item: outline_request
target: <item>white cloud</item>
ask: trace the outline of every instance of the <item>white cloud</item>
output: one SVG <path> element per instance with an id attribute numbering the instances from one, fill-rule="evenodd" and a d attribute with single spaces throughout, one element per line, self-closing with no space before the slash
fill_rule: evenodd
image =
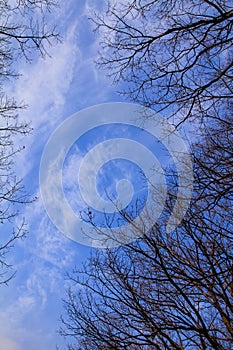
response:
<path id="1" fill-rule="evenodd" d="M 14 338 L 23 347 L 15 348 L 11 350 L 19 350 L 27 348 L 33 348 L 33 350 L 48 349 L 54 348 L 56 343 L 56 332 L 59 327 L 58 322 L 59 315 L 61 314 L 62 303 L 61 303 L 67 283 L 64 279 L 64 274 L 66 269 L 73 265 L 74 253 L 74 249 L 70 249 L 68 240 L 55 230 L 44 212 L 44 215 L 37 217 L 38 226 L 34 225 L 34 236 L 29 236 L 25 241 L 20 241 L 21 251 L 18 264 L 14 260 L 14 266 L 18 271 L 16 279 L 11 281 L 10 286 L 1 290 L 0 331 L 6 339 L 11 339 L 11 335 L 14 330 Z M 9 347 L 1 347 L 1 341 L 2 337 L 0 335 L 0 349 L 12 349 Z"/>
<path id="2" fill-rule="evenodd" d="M 36 63 L 30 66 L 26 65 L 21 69 L 22 77 L 17 83 L 13 92 L 17 101 L 25 101 L 28 107 L 20 116 L 20 120 L 30 122 L 35 131 L 25 139 L 20 139 L 18 143 L 26 142 L 26 150 L 19 155 L 17 161 L 18 174 L 21 169 L 21 176 L 25 175 L 31 168 L 31 165 L 34 164 L 34 152 L 37 152 L 39 146 L 43 145 L 48 137 L 55 127 L 62 119 L 65 105 L 65 97 L 69 90 L 73 77 L 73 70 L 79 59 L 79 50 L 73 38 L 75 25 L 73 25 L 63 42 L 52 49 L 51 56 L 44 59 L 40 58 Z"/>

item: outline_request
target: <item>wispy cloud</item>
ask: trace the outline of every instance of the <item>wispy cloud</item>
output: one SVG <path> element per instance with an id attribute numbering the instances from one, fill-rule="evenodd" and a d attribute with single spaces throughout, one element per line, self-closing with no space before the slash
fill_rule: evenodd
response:
<path id="1" fill-rule="evenodd" d="M 77 246 L 72 246 L 72 243 L 68 240 L 53 227 L 45 213 L 41 215 L 39 203 L 35 203 L 34 208 L 34 218 L 37 211 L 37 219 L 30 229 L 31 234 L 23 241 L 18 241 L 18 254 L 12 257 L 14 267 L 18 269 L 17 277 L 11 282 L 10 286 L 1 291 L 0 326 L 3 338 L 12 339 L 12 345 L 15 339 L 20 346 L 16 350 L 28 348 L 33 348 L 33 350 L 50 349 L 55 347 L 56 339 L 56 331 L 59 327 L 57 322 L 62 311 L 61 301 L 64 295 L 67 284 L 65 280 L 65 271 L 70 269 L 74 264 L 78 262 L 78 255 Z"/>
<path id="2" fill-rule="evenodd" d="M 70 86 L 72 81 L 74 68 L 79 59 L 79 50 L 74 39 L 74 32 L 75 24 L 67 33 L 66 37 L 62 43 L 53 48 L 51 54 L 52 56 L 45 59 L 39 58 L 37 62 L 30 66 L 25 65 L 21 69 L 22 77 L 18 82 L 14 88 L 13 94 L 18 101 L 24 101 L 28 104 L 28 108 L 20 115 L 20 119 L 24 121 L 30 122 L 34 130 L 26 139 L 20 139 L 19 143 L 25 142 L 26 146 L 25 151 L 20 154 L 17 161 L 17 165 L 18 173 L 21 169 L 22 175 L 25 175 L 35 163 L 35 154 L 45 143 L 49 135 L 62 119 L 64 112 L 64 108 L 66 100 L 66 95 L 69 91 Z"/>

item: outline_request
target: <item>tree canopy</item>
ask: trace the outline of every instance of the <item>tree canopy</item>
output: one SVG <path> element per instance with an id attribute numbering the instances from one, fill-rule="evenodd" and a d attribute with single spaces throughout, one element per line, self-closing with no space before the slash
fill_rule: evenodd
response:
<path id="1" fill-rule="evenodd" d="M 219 138 L 211 136 L 194 147 L 193 154 L 196 178 L 193 200 L 187 214 L 180 226 L 171 233 L 166 233 L 164 217 L 148 232 L 143 232 L 143 237 L 126 246 L 94 252 L 82 269 L 76 268 L 69 276 L 72 284 L 65 302 L 66 315 L 63 319 L 63 329 L 60 333 L 75 341 L 69 345 L 69 349 L 158 349 L 213 349 L 224 350 L 232 348 L 233 336 L 233 307 L 233 241 L 232 237 L 233 213 L 233 187 L 231 174 L 233 169 L 232 156 L 232 133 L 227 124 L 218 122 L 214 129 Z M 126 222 L 129 216 L 125 217 Z"/>
<path id="2" fill-rule="evenodd" d="M 170 177 L 171 190 L 168 194 L 167 210 L 149 232 L 143 232 L 143 237 L 127 245 L 112 249 L 94 251 L 82 269 L 75 268 L 69 275 L 72 285 L 64 302 L 66 312 L 62 319 L 63 325 L 61 333 L 70 340 L 69 349 L 121 349 L 211 350 L 231 350 L 233 342 L 233 209 L 233 160 L 233 121 L 232 116 L 233 36 L 233 7 L 231 1 L 221 0 L 167 0 L 134 0 L 111 4 L 104 15 L 95 15 L 93 19 L 102 36 L 102 44 L 98 63 L 117 83 L 121 92 L 128 98 L 163 113 L 168 118 L 172 117 L 177 127 L 183 122 L 195 132 L 198 127 L 198 138 L 192 137 L 191 153 L 193 161 L 195 181 L 192 201 L 189 209 L 181 224 L 171 233 L 166 232 L 166 214 L 172 206 L 174 193 L 171 189 L 178 184 Z M 130 220 L 130 213 L 122 213 L 124 221 Z"/>
<path id="3" fill-rule="evenodd" d="M 157 0 L 153 1 L 143 0 L 137 0 L 110 5 L 105 15 L 96 15 L 93 20 L 103 37 L 98 63 L 107 70 L 108 74 L 114 77 L 116 82 L 124 83 L 121 92 L 134 101 L 161 111 L 166 110 L 166 116 L 173 115 L 181 122 L 188 118 L 206 119 L 206 117 L 218 118 L 229 110 L 231 112 L 232 87 L 232 76 L 233 72 L 232 61 L 232 25 L 233 13 L 231 1 L 187 0 Z"/>

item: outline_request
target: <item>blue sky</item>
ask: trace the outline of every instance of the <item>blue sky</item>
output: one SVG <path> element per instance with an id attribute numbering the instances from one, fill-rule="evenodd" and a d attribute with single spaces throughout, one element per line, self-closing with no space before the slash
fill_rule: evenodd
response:
<path id="1" fill-rule="evenodd" d="M 55 22 L 63 38 L 61 43 L 49 49 L 50 57 L 44 59 L 36 57 L 31 64 L 20 61 L 17 67 L 22 76 L 7 87 L 8 91 L 19 101 L 23 101 L 28 105 L 27 109 L 20 114 L 20 120 L 31 121 L 34 131 L 28 137 L 18 141 L 26 146 L 25 150 L 17 157 L 16 166 L 18 175 L 24 178 L 25 186 L 30 193 L 39 196 L 38 201 L 23 210 L 22 216 L 26 217 L 29 232 L 26 238 L 18 242 L 9 255 L 10 261 L 17 271 L 17 275 L 8 286 L 3 286 L 0 291 L 0 348 L 10 350 L 41 349 L 48 350 L 55 349 L 56 344 L 63 346 L 63 339 L 56 333 L 60 326 L 59 319 L 60 315 L 63 311 L 61 299 L 65 297 L 65 289 L 67 285 L 65 278 L 65 273 L 86 259 L 89 249 L 64 237 L 54 226 L 49 219 L 40 199 L 39 186 L 39 165 L 43 149 L 50 135 L 61 122 L 72 114 L 86 107 L 109 101 L 121 101 L 115 93 L 110 80 L 97 70 L 94 63 L 98 48 L 98 37 L 92 33 L 91 23 L 87 19 L 90 12 L 100 8 L 101 0 L 92 1 L 74 0 L 72 1 L 61 1 L 60 8 L 51 14 L 51 22 Z"/>
<path id="2" fill-rule="evenodd" d="M 41 157 L 45 146 L 53 132 L 62 122 L 76 112 L 94 105 L 110 102 L 122 102 L 121 98 L 114 92 L 115 88 L 103 72 L 97 69 L 94 62 L 98 55 L 99 43 L 98 34 L 94 34 L 88 16 L 95 11 L 102 11 L 104 0 L 71 0 L 61 1 L 60 7 L 53 12 L 48 20 L 56 23 L 63 38 L 62 42 L 48 49 L 51 57 L 44 59 L 36 57 L 31 64 L 19 61 L 17 69 L 21 74 L 20 78 L 7 86 L 8 91 L 16 100 L 25 102 L 29 107 L 20 114 L 20 120 L 30 122 L 34 130 L 30 135 L 23 139 L 18 138 L 18 143 L 26 146 L 24 151 L 19 154 L 16 161 L 17 176 L 24 178 L 25 186 L 30 193 L 38 197 L 36 202 L 24 208 L 18 221 L 24 216 L 28 224 L 28 234 L 26 238 L 18 242 L 9 255 L 10 261 L 17 271 L 16 277 L 8 285 L 0 288 L 0 339 L 1 349 L 14 350 L 50 350 L 55 348 L 57 343 L 60 349 L 64 349 L 64 341 L 57 332 L 60 326 L 59 317 L 63 313 L 62 300 L 65 296 L 65 291 L 69 284 L 65 277 L 67 271 L 71 271 L 76 266 L 80 266 L 87 258 L 90 248 L 70 240 L 60 233 L 50 220 L 42 203 L 39 185 L 39 170 Z M 108 129 L 106 138 L 106 130 L 99 128 L 82 140 L 81 145 L 75 143 L 68 154 L 63 169 L 63 184 L 69 201 L 73 209 L 80 207 L 80 194 L 76 193 L 77 167 L 86 150 L 109 138 L 120 137 L 118 128 Z M 121 163 L 117 160 L 113 165 L 107 164 L 97 180 L 101 183 L 105 180 L 107 189 L 114 192 L 115 184 L 122 176 L 135 183 L 134 189 L 144 196 L 147 192 L 143 190 L 141 185 L 137 187 L 137 180 L 135 180 L 136 166 L 131 164 Z M 138 143 L 143 141 L 146 147 L 150 149 L 153 142 L 148 134 L 142 132 L 137 138 Z M 132 128 L 124 131 L 124 135 L 130 138 L 136 132 Z M 166 167 L 167 155 L 164 150 L 163 156 L 158 160 Z M 104 198 L 105 194 L 100 185 L 99 189 Z"/>

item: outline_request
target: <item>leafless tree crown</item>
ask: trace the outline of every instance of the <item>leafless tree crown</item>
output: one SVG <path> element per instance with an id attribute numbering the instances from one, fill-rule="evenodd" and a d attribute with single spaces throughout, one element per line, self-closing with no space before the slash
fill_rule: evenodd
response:
<path id="1" fill-rule="evenodd" d="M 63 326 L 61 333 L 73 341 L 69 349 L 147 350 L 151 349 L 178 350 L 231 350 L 233 345 L 233 247 L 232 229 L 233 225 L 233 142 L 232 95 L 233 58 L 232 43 L 233 6 L 231 1 L 221 0 L 167 0 L 137 0 L 110 4 L 105 15 L 95 15 L 93 20 L 102 37 L 99 64 L 104 67 L 131 99 L 159 111 L 166 111 L 166 115 L 174 115 L 177 124 L 198 119 L 201 123 L 200 138 L 192 140 L 192 154 L 195 177 L 192 203 L 181 225 L 168 235 L 165 228 L 166 215 L 161 218 L 154 227 L 141 238 L 125 246 L 109 250 L 93 252 L 86 264 L 69 275 L 72 285 L 65 302 L 66 315 L 62 318 Z M 172 190 L 168 194 L 167 206 L 172 208 L 174 194 Z M 126 222 L 131 215 L 122 214 Z M 196 122 L 190 126 L 195 129 Z M 173 177 L 169 179 L 172 185 Z"/>

